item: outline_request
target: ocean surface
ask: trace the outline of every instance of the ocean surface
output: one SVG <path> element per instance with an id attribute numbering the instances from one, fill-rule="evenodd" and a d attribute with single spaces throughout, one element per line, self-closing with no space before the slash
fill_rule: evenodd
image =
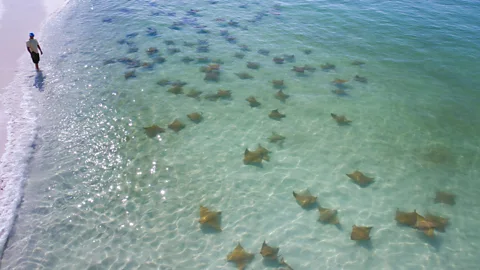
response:
<path id="1" fill-rule="evenodd" d="M 2 162 L 2 197 L 9 196 L 9 211 L 1 210 L 4 241 L 13 223 L 2 257 L 1 269 L 236 269 L 226 258 L 238 243 L 255 256 L 245 269 L 279 269 L 287 266 L 265 260 L 259 253 L 263 242 L 280 249 L 278 254 L 294 269 L 478 269 L 480 193 L 480 67 L 480 4 L 476 1 L 292 1 L 180 1 L 70 0 L 60 13 L 50 19 L 38 38 L 45 53 L 40 63 L 43 72 L 34 72 L 27 56 L 21 59 L 23 70 L 9 87 L 8 94 L 22 94 L 22 106 L 7 113 L 19 116 L 9 125 L 9 144 Z M 450 219 L 444 233 L 436 230 L 433 239 L 417 229 L 396 224 L 395 210 L 437 215 Z M 339 226 L 320 223 L 317 207 L 303 209 L 291 194 L 308 189 L 322 207 L 338 210 Z M 221 212 L 221 233 L 199 224 L 199 205 Z M 243 164 L 245 148 L 254 151 L 259 144 L 269 150 L 269 160 L 256 165 Z M 352 226 L 371 226 L 370 240 L 357 242 L 350 239 Z M 375 181 L 366 187 L 358 186 L 346 175 L 358 170 Z M 206 73 L 200 70 L 211 62 L 220 63 L 218 81 L 205 80 Z M 283 92 L 290 96 L 284 103 L 276 98 L 272 80 L 284 80 Z M 438 191 L 455 194 L 455 205 L 435 202 Z M 144 128 L 156 124 L 166 131 L 149 138 Z M 231 90 L 231 99 L 209 98 L 220 89 Z M 352 123 L 338 125 L 330 114 L 345 115 Z M 178 133 L 166 127 L 177 119 L 186 125 Z M 186 115 L 195 112 L 202 113 L 203 121 L 194 124 Z M 183 94 L 171 94 L 174 82 L 184 82 Z M 268 141 L 273 131 L 285 137 L 283 144 Z M 287 116 L 278 121 L 269 118 L 269 113 L 276 109 Z M 245 98 L 253 95 L 262 105 L 251 108 Z M 186 95 L 192 88 L 203 92 L 197 99 Z M 306 66 L 314 69 L 296 73 L 292 68 Z M 259 69 L 247 69 L 247 62 L 257 62 Z M 252 76 L 249 80 L 239 78 L 242 71 Z M 284 64 L 274 63 L 273 57 L 284 58 Z"/>

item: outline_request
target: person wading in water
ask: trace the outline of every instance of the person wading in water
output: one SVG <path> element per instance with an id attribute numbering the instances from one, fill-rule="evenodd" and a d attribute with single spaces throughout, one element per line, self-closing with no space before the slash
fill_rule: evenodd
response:
<path id="1" fill-rule="evenodd" d="M 38 42 L 34 37 L 34 33 L 29 33 L 30 39 L 26 42 L 27 50 L 31 55 L 32 60 L 35 65 L 37 71 L 39 68 L 38 64 L 40 60 L 40 56 L 39 51 L 43 56 L 43 52 Z"/>

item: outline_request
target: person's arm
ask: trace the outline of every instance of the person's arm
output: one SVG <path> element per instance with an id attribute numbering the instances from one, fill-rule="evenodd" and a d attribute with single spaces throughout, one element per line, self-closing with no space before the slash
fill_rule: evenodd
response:
<path id="1" fill-rule="evenodd" d="M 27 43 L 26 47 L 28 52 L 31 53 L 30 49 Z"/>
<path id="2" fill-rule="evenodd" d="M 37 46 L 43 56 L 43 52 L 39 44 Z"/>

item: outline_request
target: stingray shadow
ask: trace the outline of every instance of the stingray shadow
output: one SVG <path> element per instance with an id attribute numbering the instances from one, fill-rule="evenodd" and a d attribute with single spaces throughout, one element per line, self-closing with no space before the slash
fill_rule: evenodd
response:
<path id="1" fill-rule="evenodd" d="M 201 231 L 205 234 L 217 234 L 223 232 L 221 231 L 217 230 L 207 224 L 201 224 Z M 221 225 L 221 220 L 220 223 Z"/>
<path id="2" fill-rule="evenodd" d="M 372 250 L 373 248 L 371 241 L 372 240 L 359 240 L 355 243 L 359 246 L 364 248 L 368 250 Z"/>
<path id="3" fill-rule="evenodd" d="M 337 224 L 332 224 L 340 231 L 344 231 L 344 230 L 343 226 L 339 223 Z M 329 225 L 331 224 L 327 221 L 323 221 L 319 220 L 317 221 L 323 225 Z"/>
<path id="4" fill-rule="evenodd" d="M 308 74 L 303 72 L 295 72 L 297 77 L 308 77 Z"/>
<path id="5" fill-rule="evenodd" d="M 348 90 L 354 88 L 351 86 L 347 85 L 344 83 L 337 83 L 333 82 L 332 84 L 338 88 L 339 89 L 344 90 Z"/>
<path id="6" fill-rule="evenodd" d="M 34 79 L 34 83 L 33 86 L 39 90 L 41 92 L 45 91 L 44 90 L 44 81 L 46 77 L 47 76 L 44 76 L 42 71 L 37 71 L 37 73 Z"/>
<path id="7" fill-rule="evenodd" d="M 263 168 L 263 163 L 261 162 L 251 162 L 247 164 L 244 163 L 244 165 L 248 165 L 253 166 L 260 168 Z"/>
<path id="8" fill-rule="evenodd" d="M 426 235 L 423 232 L 419 231 L 418 233 L 420 234 L 419 237 L 438 251 L 440 248 L 443 241 L 442 238 L 437 235 L 434 237 L 433 238 Z"/>
<path id="9" fill-rule="evenodd" d="M 282 265 L 279 261 L 275 259 L 271 259 L 263 258 L 262 263 L 265 267 L 270 268 L 278 268 L 282 266 Z"/>

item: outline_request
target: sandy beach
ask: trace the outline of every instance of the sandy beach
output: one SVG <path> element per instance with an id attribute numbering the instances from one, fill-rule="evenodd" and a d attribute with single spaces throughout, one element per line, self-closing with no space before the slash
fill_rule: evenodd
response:
<path id="1" fill-rule="evenodd" d="M 66 1 L 62 0 L 31 1 L 25 0 L 2 0 L 0 6 L 3 11 L 0 18 L 0 35 L 5 42 L 0 43 L 0 72 L 0 158 L 4 153 L 7 140 L 7 123 L 9 120 L 5 112 L 4 104 L 6 88 L 13 80 L 15 75 L 19 70 L 18 60 L 23 54 L 27 53 L 25 47 L 25 42 L 28 38 L 28 33 L 32 32 L 37 33 L 37 38 L 42 45 L 42 38 L 39 32 L 42 28 L 43 23 L 54 13 L 61 8 Z M 32 69 L 34 68 L 32 63 Z"/>

